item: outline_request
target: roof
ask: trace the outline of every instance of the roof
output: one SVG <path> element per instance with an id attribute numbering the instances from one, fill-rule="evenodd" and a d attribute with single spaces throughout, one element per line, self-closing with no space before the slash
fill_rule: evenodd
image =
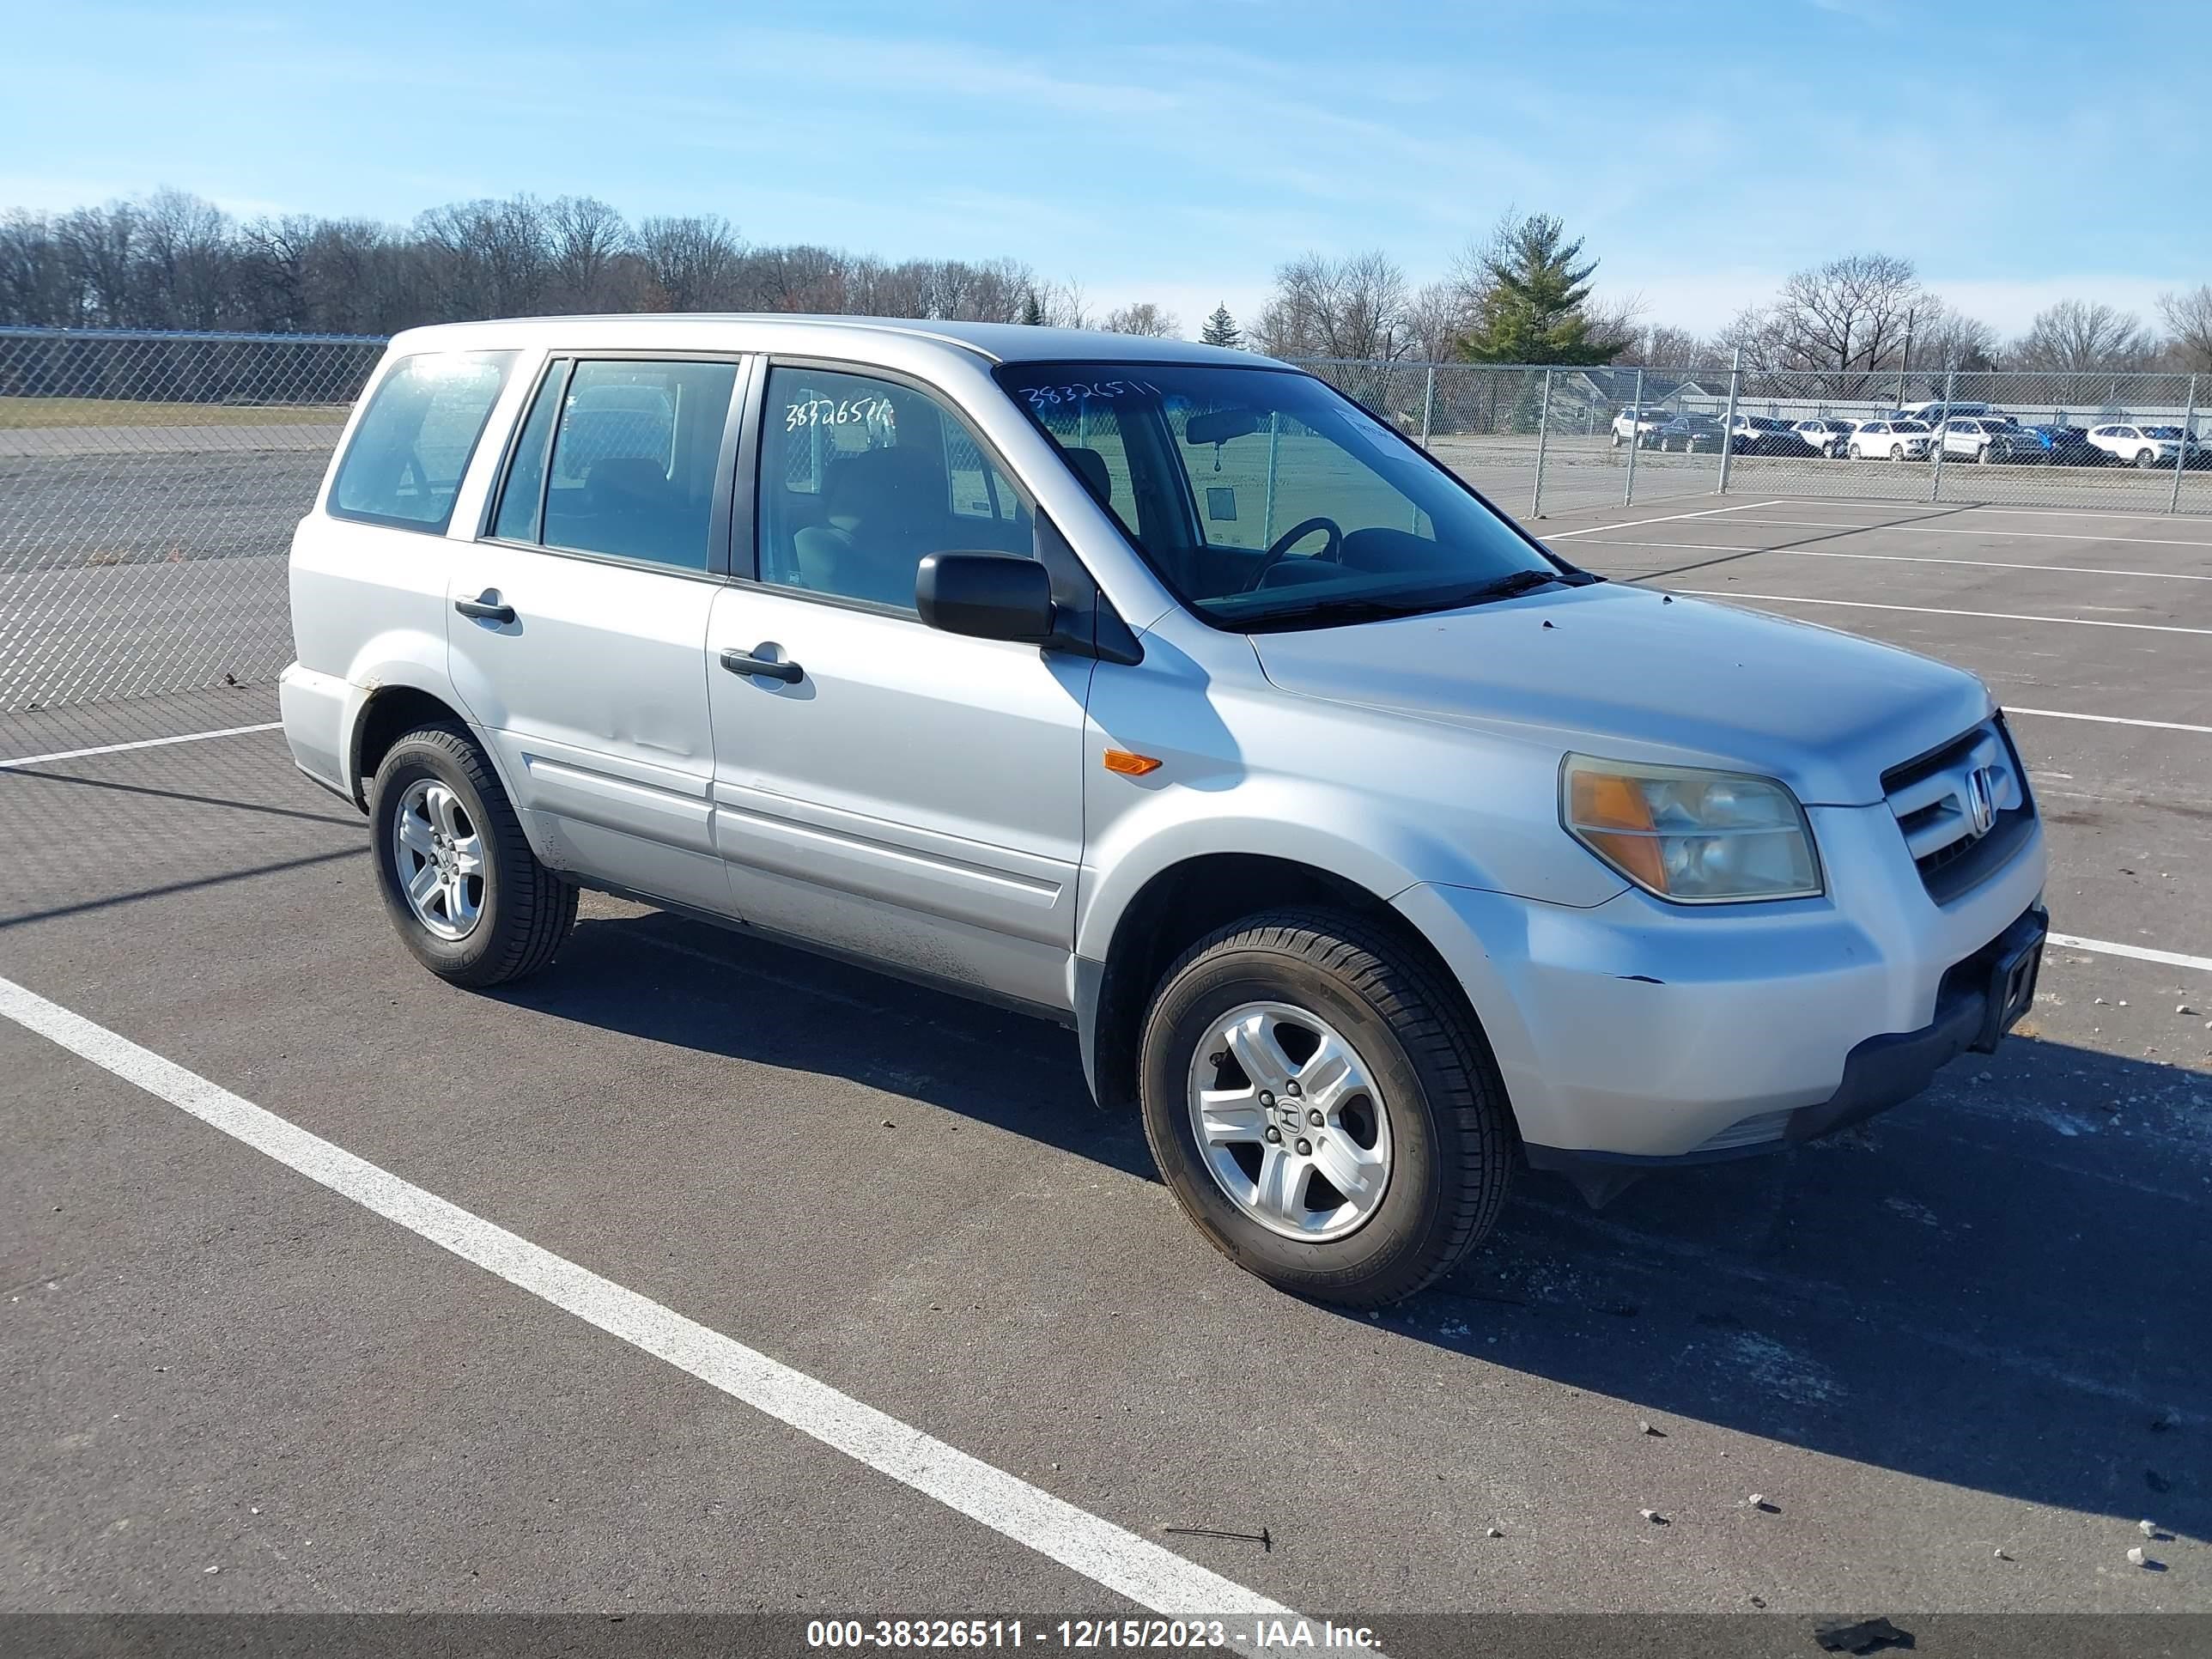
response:
<path id="1" fill-rule="evenodd" d="M 417 334 L 457 346 L 466 341 L 489 345 L 493 336 L 503 344 L 574 343 L 579 324 L 644 344 L 665 343 L 668 349 L 787 349 L 794 334 L 820 332 L 824 346 L 841 337 L 848 346 L 886 335 L 956 348 L 994 362 L 1103 361 L 1281 366 L 1256 354 L 1193 343 L 1100 331 L 973 322 L 793 313 L 640 313 L 608 315 L 535 317 L 430 325 L 406 332 L 411 344 Z M 782 336 L 776 341 L 748 339 L 756 334 Z"/>

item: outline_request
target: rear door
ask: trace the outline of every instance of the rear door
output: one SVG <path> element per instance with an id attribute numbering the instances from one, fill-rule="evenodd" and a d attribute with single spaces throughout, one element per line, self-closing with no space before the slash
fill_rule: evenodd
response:
<path id="1" fill-rule="evenodd" d="M 1030 501 L 945 398 L 910 381 L 851 367 L 779 362 L 762 375 L 757 464 L 744 470 L 757 496 L 756 558 L 715 600 L 707 641 L 714 740 L 714 829 L 734 907 L 749 922 L 876 962 L 1054 1008 L 1066 1008 L 1082 831 L 1082 727 L 1094 660 L 1014 643 L 955 636 L 923 625 L 914 605 L 916 566 L 927 553 L 964 550 L 1045 556 L 1060 593 L 1082 574 Z"/>
<path id="2" fill-rule="evenodd" d="M 448 626 L 453 684 L 487 733 L 540 850 L 556 866 L 651 895 L 725 911 L 729 890 L 714 847 L 709 798 L 714 758 L 704 660 L 708 618 L 727 563 L 729 504 L 735 449 L 734 408 L 746 365 L 739 358 L 577 355 L 549 361 L 509 455 L 482 535 L 453 556 Z"/>

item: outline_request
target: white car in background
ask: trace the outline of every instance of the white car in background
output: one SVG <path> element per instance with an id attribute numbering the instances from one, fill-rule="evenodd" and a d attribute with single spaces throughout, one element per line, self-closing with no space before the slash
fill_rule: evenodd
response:
<path id="1" fill-rule="evenodd" d="M 1625 406 L 1613 421 L 1611 428 L 1611 445 L 1617 449 L 1626 443 L 1647 444 L 1657 429 L 1673 417 L 1674 412 L 1662 406 Z"/>
<path id="2" fill-rule="evenodd" d="M 1849 459 L 1884 459 L 1899 461 L 1925 459 L 1929 454 L 1931 433 L 1925 422 L 1911 419 L 1876 420 L 1858 422 L 1845 448 Z"/>
<path id="3" fill-rule="evenodd" d="M 1796 431 L 1826 458 L 1835 459 L 1844 456 L 1852 436 L 1860 422 L 1855 420 L 1833 417 L 1823 417 L 1796 422 Z"/>
<path id="4" fill-rule="evenodd" d="M 2191 461 L 2200 465 L 2206 448 L 2201 440 L 2185 438 L 2179 425 L 2114 423 L 2091 428 L 2087 434 L 2087 443 L 2118 462 L 2148 469 L 2173 464 L 2184 442 L 2188 443 Z"/>

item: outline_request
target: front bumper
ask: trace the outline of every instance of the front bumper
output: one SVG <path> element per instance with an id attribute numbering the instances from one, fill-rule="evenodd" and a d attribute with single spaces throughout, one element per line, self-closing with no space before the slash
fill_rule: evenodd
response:
<path id="1" fill-rule="evenodd" d="M 1917 1094 L 1942 1064 L 2002 1032 L 1989 1029 L 1991 969 L 2031 932 L 2040 937 L 2045 854 L 2039 823 L 2000 869 L 1947 904 L 1930 898 L 1887 808 L 1808 808 L 1831 886 L 1823 899 L 1690 909 L 1631 891 L 1583 909 L 1465 889 L 1425 884 L 1395 901 L 1459 976 L 1491 1042 L 1532 1163 L 1540 1167 L 1641 1169 L 1765 1152 L 1839 1127 Z"/>

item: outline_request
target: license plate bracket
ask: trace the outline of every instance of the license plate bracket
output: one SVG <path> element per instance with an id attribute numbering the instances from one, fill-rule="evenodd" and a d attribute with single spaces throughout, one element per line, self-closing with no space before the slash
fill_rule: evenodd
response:
<path id="1" fill-rule="evenodd" d="M 1985 995 L 1984 1024 L 1972 1048 L 1976 1052 L 1993 1052 L 2002 1038 L 2033 1007 L 2047 930 L 2038 925 L 2032 936 L 2001 956 L 1990 970 Z"/>

